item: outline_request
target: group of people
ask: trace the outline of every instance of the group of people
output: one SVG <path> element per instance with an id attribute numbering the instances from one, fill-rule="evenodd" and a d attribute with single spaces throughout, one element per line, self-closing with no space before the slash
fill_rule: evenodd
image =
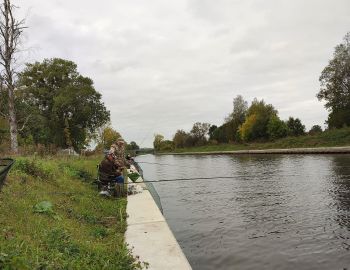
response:
<path id="1" fill-rule="evenodd" d="M 110 183 L 119 184 L 123 184 L 124 182 L 123 171 L 125 168 L 129 168 L 132 163 L 132 159 L 129 155 L 125 156 L 125 141 L 122 139 L 118 139 L 115 144 L 112 144 L 109 151 L 105 157 L 102 161 L 99 166 L 100 180 L 102 184 L 102 189 L 100 193 L 102 195 L 108 195 L 106 188 Z"/>

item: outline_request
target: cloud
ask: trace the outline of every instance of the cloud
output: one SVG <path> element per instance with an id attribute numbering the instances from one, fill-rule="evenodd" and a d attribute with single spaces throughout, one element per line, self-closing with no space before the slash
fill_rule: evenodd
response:
<path id="1" fill-rule="evenodd" d="M 350 2 L 346 0 L 275 1 L 251 0 L 244 1 L 230 0 L 182 0 L 174 1 L 150 0 L 86 1 L 64 1 L 18 0 L 15 4 L 21 7 L 20 15 L 28 14 L 25 44 L 31 53 L 25 60 L 32 61 L 59 56 L 77 62 L 80 73 L 93 79 L 96 87 L 103 95 L 103 100 L 111 111 L 112 124 L 129 141 L 133 140 L 146 146 L 152 145 L 153 135 L 157 131 L 170 138 L 177 129 L 190 129 L 193 123 L 200 121 L 219 125 L 232 108 L 232 99 L 240 93 L 249 101 L 256 97 L 274 105 L 279 111 L 282 118 L 290 116 L 299 117 L 309 128 L 314 124 L 322 124 L 327 116 L 327 112 L 315 96 L 319 88 L 318 77 L 331 56 L 334 47 L 350 29 Z"/>

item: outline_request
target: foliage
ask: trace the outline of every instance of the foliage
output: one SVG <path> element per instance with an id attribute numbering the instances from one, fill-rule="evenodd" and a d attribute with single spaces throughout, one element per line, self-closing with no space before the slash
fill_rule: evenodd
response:
<path id="1" fill-rule="evenodd" d="M 322 127 L 319 125 L 315 125 L 309 130 L 308 134 L 309 132 L 309 135 L 313 135 L 318 134 L 323 132 Z"/>
<path id="2" fill-rule="evenodd" d="M 51 202 L 47 201 L 43 201 L 39 203 L 37 203 L 34 207 L 34 212 L 39 213 L 45 213 L 49 214 L 53 213 L 53 206 Z"/>
<path id="3" fill-rule="evenodd" d="M 227 117 L 225 122 L 228 122 L 233 121 L 239 123 L 240 126 L 245 120 L 248 108 L 248 102 L 244 100 L 244 99 L 241 95 L 237 95 L 235 99 L 234 97 L 233 104 L 233 112 Z"/>
<path id="4" fill-rule="evenodd" d="M 300 147 L 304 148 L 313 147 L 326 147 L 345 146 L 349 146 L 350 136 L 350 127 L 339 129 L 333 129 L 329 130 L 313 135 L 306 135 L 295 137 L 287 137 L 276 140 L 272 142 L 253 142 L 242 144 L 228 144 L 208 145 L 197 147 L 183 148 L 175 149 L 174 152 L 181 153 L 206 152 L 215 152 L 245 150 L 273 149 L 294 148 Z"/>
<path id="5" fill-rule="evenodd" d="M 255 98 L 252 103 L 247 112 L 247 117 L 245 121 L 242 125 L 240 129 L 239 128 L 240 138 L 244 141 L 250 141 L 258 139 L 267 139 L 269 136 L 267 129 L 268 127 L 268 123 L 271 117 L 277 115 L 277 112 L 271 104 L 266 104 L 263 100 L 259 101 Z"/>
<path id="6" fill-rule="evenodd" d="M 187 146 L 192 146 L 190 145 L 189 144 L 190 134 L 187 133 L 183 130 L 177 130 L 177 131 L 174 136 L 173 139 L 174 148 L 176 149 L 179 148 L 183 148 Z"/>
<path id="7" fill-rule="evenodd" d="M 350 125 L 350 49 L 350 32 L 345 35 L 343 42 L 335 47 L 335 51 L 333 57 L 329 62 L 329 63 L 323 70 L 319 79 L 321 85 L 321 89 L 317 95 L 318 99 L 326 101 L 325 106 L 330 112 L 327 123 L 328 123 L 329 128 L 340 128 L 345 124 Z"/>
<path id="8" fill-rule="evenodd" d="M 103 127 L 102 127 L 97 138 L 98 142 L 97 148 L 100 149 L 109 149 L 111 145 L 117 141 L 117 139 L 122 138 L 122 137 L 119 132 L 118 132 L 110 126 L 108 125 Z"/>
<path id="9" fill-rule="evenodd" d="M 267 132 L 269 136 L 269 138 L 273 140 L 281 138 L 286 137 L 288 133 L 288 128 L 286 123 L 280 119 L 277 115 L 273 115 L 270 119 L 267 126 Z"/>
<path id="10" fill-rule="evenodd" d="M 129 150 L 139 150 L 140 148 L 137 144 L 136 142 L 132 141 L 127 145 L 126 149 Z"/>
<path id="11" fill-rule="evenodd" d="M 173 142 L 169 140 L 163 140 L 160 145 L 160 149 L 158 150 L 163 151 L 172 151 L 174 148 Z"/>
<path id="12" fill-rule="evenodd" d="M 238 141 L 237 136 L 236 138 L 237 131 L 240 125 L 234 120 L 230 120 L 230 121 L 223 124 L 213 131 L 210 137 L 211 140 L 214 140 L 220 143 L 226 143 L 234 141 Z"/>
<path id="13" fill-rule="evenodd" d="M 211 125 L 209 129 L 208 133 L 210 140 L 213 136 L 215 131 L 216 131 L 218 127 L 215 125 Z"/>
<path id="14" fill-rule="evenodd" d="M 96 174 L 96 166 L 102 157 L 94 157 L 92 158 L 59 158 L 33 159 L 47 168 L 54 177 L 53 179 L 40 179 L 17 169 L 10 172 L 7 183 L 0 194 L 0 201 L 5 203 L 0 203 L 0 222 L 1 226 L 0 239 L 0 269 L 85 269 L 89 270 L 98 269 L 110 269 L 123 270 L 140 269 L 144 264 L 133 258 L 124 241 L 124 235 L 126 228 L 126 199 L 107 199 L 99 197 L 95 187 L 85 182 L 77 181 L 76 177 L 71 175 L 71 170 L 77 171 L 83 169 L 90 174 Z M 32 211 L 32 207 L 40 201 L 49 201 L 54 205 L 55 214 L 59 215 L 60 219 L 54 219 L 49 215 L 40 215 Z M 29 164 L 33 158 L 19 158 Z M 66 169 L 68 163 L 71 169 Z"/>
<path id="15" fill-rule="evenodd" d="M 21 173 L 43 180 L 52 179 L 54 178 L 54 175 L 52 171 L 52 168 L 49 167 L 40 160 L 36 159 L 18 158 L 16 161 L 12 170 Z"/>
<path id="16" fill-rule="evenodd" d="M 289 117 L 289 118 L 286 123 L 288 127 L 288 135 L 291 136 L 300 136 L 305 134 L 305 127 L 302 123 L 300 119 L 298 118 Z"/>
<path id="17" fill-rule="evenodd" d="M 243 124 L 239 129 L 239 132 L 242 140 L 245 141 L 250 141 L 254 138 L 253 129 L 256 124 L 257 118 L 257 117 L 255 114 L 251 114 L 253 115 L 248 116 Z"/>
<path id="18" fill-rule="evenodd" d="M 201 145 L 205 144 L 207 140 L 206 136 L 208 133 L 210 126 L 210 125 L 211 124 L 198 122 L 194 124 L 190 132 L 191 136 L 192 136 L 194 145 Z"/>
<path id="19" fill-rule="evenodd" d="M 90 78 L 81 76 L 77 70 L 77 65 L 70 61 L 55 58 L 53 59 L 46 59 L 42 62 L 36 62 L 33 64 L 27 64 L 25 69 L 19 76 L 19 85 L 18 102 L 20 102 L 30 109 L 30 120 L 22 131 L 26 136 L 32 134 L 35 143 L 41 143 L 46 145 L 53 143 L 62 148 L 73 147 L 77 150 L 84 148 L 87 144 L 87 139 L 94 133 L 96 129 L 106 124 L 109 120 L 110 116 L 101 100 L 101 94 L 96 91 Z"/>
<path id="20" fill-rule="evenodd" d="M 155 134 L 154 136 L 154 140 L 153 145 L 155 150 L 158 151 L 160 150 L 162 141 L 164 140 L 164 136 L 160 134 Z"/>
<path id="21" fill-rule="evenodd" d="M 9 137 L 9 128 L 8 121 L 4 118 L 0 116 L 0 144 L 7 138 Z"/>

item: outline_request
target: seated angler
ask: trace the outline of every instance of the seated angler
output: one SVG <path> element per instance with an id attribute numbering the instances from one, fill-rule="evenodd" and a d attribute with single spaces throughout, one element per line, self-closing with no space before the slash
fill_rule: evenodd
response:
<path id="1" fill-rule="evenodd" d="M 121 172 L 121 168 L 119 168 L 116 164 L 115 159 L 115 155 L 111 152 L 109 152 L 100 164 L 99 169 L 100 176 L 100 180 L 102 183 L 104 187 L 100 194 L 103 195 L 109 195 L 107 190 L 106 189 L 106 188 L 110 183 L 115 184 L 115 183 L 119 184 L 123 184 L 124 183 L 124 179 Z"/>

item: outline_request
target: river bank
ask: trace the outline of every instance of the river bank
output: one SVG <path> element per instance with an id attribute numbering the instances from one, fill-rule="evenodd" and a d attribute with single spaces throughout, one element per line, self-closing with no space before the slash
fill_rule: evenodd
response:
<path id="1" fill-rule="evenodd" d="M 350 153 L 350 146 L 346 147 L 329 147 L 307 148 L 300 148 L 280 149 L 276 149 L 254 150 L 248 150 L 226 151 L 213 151 L 203 152 L 184 152 L 178 153 L 174 152 L 168 153 L 157 153 L 160 155 L 170 155 L 168 154 L 175 155 L 216 155 L 233 154 L 237 155 L 250 154 L 345 154 Z"/>
<path id="2" fill-rule="evenodd" d="M 96 165 L 100 162 L 101 156 L 91 158 L 25 157 L 16 158 L 16 162 L 12 169 L 0 194 L 0 269 L 116 269 L 125 270 L 139 269 L 141 265 L 132 256 L 124 240 L 124 235 L 127 226 L 126 219 L 127 198 L 113 199 L 107 199 L 99 196 L 96 187 L 92 183 L 96 176 Z"/>
<path id="3" fill-rule="evenodd" d="M 183 270 L 190 270 L 192 269 L 178 243 L 168 225 L 168 224 L 147 188 L 147 186 L 142 183 L 138 183 L 144 190 L 140 193 L 128 196 L 127 213 L 128 217 L 127 222 L 128 227 L 125 235 L 125 239 L 130 248 L 132 248 L 133 254 L 138 257 L 140 261 L 145 262 L 148 267 L 147 269 L 154 270 L 172 269 Z"/>
<path id="4" fill-rule="evenodd" d="M 250 151 L 264 150 L 283 149 L 294 149 L 298 148 L 303 149 L 329 148 L 340 147 L 350 147 L 350 128 L 343 128 L 341 129 L 328 130 L 319 134 L 299 136 L 300 137 L 288 137 L 270 142 L 235 143 L 229 144 L 213 144 L 201 146 L 174 149 L 171 151 L 160 151 L 156 154 L 161 154 L 194 153 L 230 153 L 239 151 L 247 151 L 244 153 L 251 153 Z M 315 153 L 312 149 L 311 153 Z"/>

